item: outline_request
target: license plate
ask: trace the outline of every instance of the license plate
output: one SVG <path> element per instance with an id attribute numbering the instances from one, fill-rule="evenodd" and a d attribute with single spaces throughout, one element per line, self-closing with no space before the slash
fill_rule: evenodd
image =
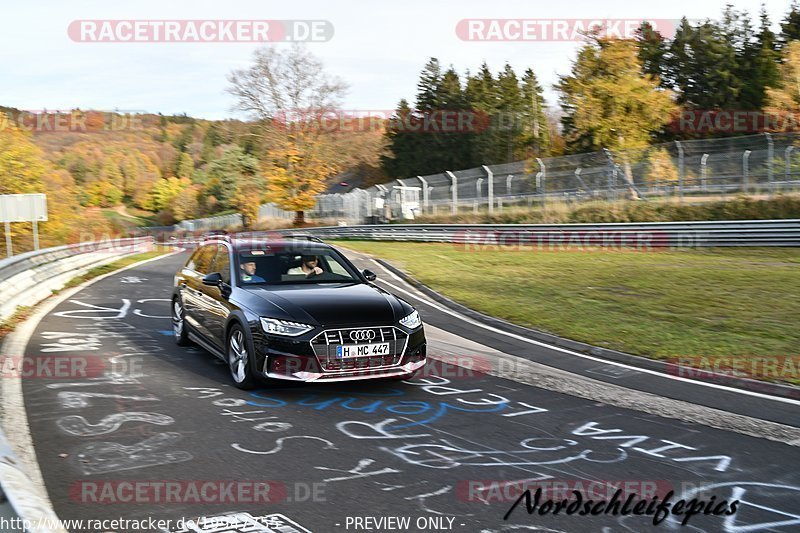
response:
<path id="1" fill-rule="evenodd" d="M 374 356 L 385 355 L 389 355 L 389 343 L 376 343 L 372 344 L 339 345 L 336 348 L 336 357 L 342 359 L 346 358 Z"/>

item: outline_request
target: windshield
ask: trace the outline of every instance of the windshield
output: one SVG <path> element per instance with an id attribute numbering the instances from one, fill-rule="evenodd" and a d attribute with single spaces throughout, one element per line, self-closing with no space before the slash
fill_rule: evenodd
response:
<path id="1" fill-rule="evenodd" d="M 240 285 L 245 286 L 263 284 L 273 285 L 305 283 L 346 283 L 361 282 L 358 274 L 331 249 L 297 250 L 288 250 L 274 251 L 259 249 L 240 251 L 237 255 L 237 269 Z"/>

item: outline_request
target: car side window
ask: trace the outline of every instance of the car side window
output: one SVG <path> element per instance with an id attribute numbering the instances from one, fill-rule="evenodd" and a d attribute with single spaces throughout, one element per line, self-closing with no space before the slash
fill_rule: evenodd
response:
<path id="1" fill-rule="evenodd" d="M 348 277 L 351 277 L 347 271 L 342 264 L 336 261 L 326 261 L 327 265 L 328 265 L 328 269 L 331 273 Z"/>
<path id="2" fill-rule="evenodd" d="M 221 244 L 218 248 L 216 255 L 208 273 L 217 272 L 221 274 L 223 283 L 230 284 L 231 278 L 229 254 L 227 247 Z"/>
<path id="3" fill-rule="evenodd" d="M 202 275 L 206 275 L 210 273 L 209 269 L 216 253 L 217 245 L 206 245 L 201 248 L 198 253 L 198 257 L 195 259 L 194 270 Z"/>

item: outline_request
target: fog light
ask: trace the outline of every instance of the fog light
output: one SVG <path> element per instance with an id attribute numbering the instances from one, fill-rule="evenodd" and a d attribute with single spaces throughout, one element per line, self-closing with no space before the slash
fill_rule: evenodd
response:
<path id="1" fill-rule="evenodd" d="M 271 371 L 278 374 L 285 375 L 292 375 L 298 372 L 319 372 L 319 370 L 315 360 L 311 358 L 306 358 L 287 356 L 274 356 L 272 358 Z"/>
<path id="2" fill-rule="evenodd" d="M 418 362 L 424 360 L 426 357 L 426 347 L 424 346 L 415 351 L 412 355 L 409 356 L 408 361 L 411 362 Z"/>

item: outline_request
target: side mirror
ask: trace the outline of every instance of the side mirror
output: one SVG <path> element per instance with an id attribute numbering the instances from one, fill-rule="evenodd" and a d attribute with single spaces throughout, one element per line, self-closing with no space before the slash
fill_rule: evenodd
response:
<path id="1" fill-rule="evenodd" d="M 373 272 L 367 269 L 366 269 L 361 272 L 367 281 L 375 281 L 377 277 L 377 275 Z"/>
<path id="2" fill-rule="evenodd" d="M 220 286 L 223 282 L 221 273 L 211 273 L 207 275 L 202 279 L 203 284 L 209 286 Z"/>

